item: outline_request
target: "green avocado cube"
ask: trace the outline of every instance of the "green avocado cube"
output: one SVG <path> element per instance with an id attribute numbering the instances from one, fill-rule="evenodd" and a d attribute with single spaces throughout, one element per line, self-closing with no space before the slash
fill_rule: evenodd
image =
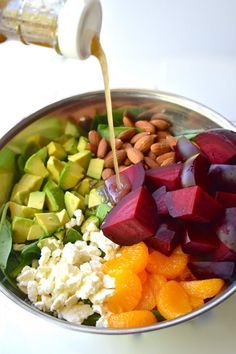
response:
<path id="1" fill-rule="evenodd" d="M 66 234 L 64 240 L 64 242 L 65 244 L 70 242 L 73 243 L 77 241 L 78 240 L 82 240 L 82 235 L 76 230 L 72 228 L 66 230 Z"/>
<path id="2" fill-rule="evenodd" d="M 45 235 L 50 235 L 54 233 L 57 229 L 61 227 L 61 224 L 59 219 L 56 213 L 36 213 L 35 216 L 36 221 L 41 227 L 45 233 Z"/>
<path id="3" fill-rule="evenodd" d="M 30 228 L 33 224 L 33 220 L 16 216 L 13 219 L 12 223 L 13 241 L 15 243 L 23 243 L 27 240 L 27 236 L 29 232 Z"/>
<path id="4" fill-rule="evenodd" d="M 47 146 L 49 156 L 53 156 L 60 160 L 62 160 L 67 156 L 65 150 L 61 144 L 51 141 Z"/>
<path id="5" fill-rule="evenodd" d="M 92 189 L 89 194 L 88 205 L 88 209 L 93 208 L 101 204 L 105 201 L 104 198 L 104 196 L 96 189 Z"/>
<path id="6" fill-rule="evenodd" d="M 80 153 L 81 152 L 85 150 L 86 150 L 88 142 L 88 139 L 86 137 L 82 136 L 79 138 L 78 146 L 77 144 L 77 149 Z"/>
<path id="7" fill-rule="evenodd" d="M 16 183 L 13 189 L 10 200 L 19 204 L 23 204 L 27 205 L 30 192 L 40 190 L 43 181 L 43 177 L 29 174 L 24 174 L 21 178 L 18 183 Z"/>
<path id="8" fill-rule="evenodd" d="M 73 162 L 69 161 L 65 166 L 60 175 L 59 182 L 59 186 L 64 190 L 70 189 L 76 186 L 79 181 L 84 177 L 84 170 L 80 165 L 75 162 Z"/>
<path id="9" fill-rule="evenodd" d="M 64 142 L 63 146 L 67 154 L 75 154 L 79 151 L 77 150 L 78 140 L 76 138 L 72 137 L 68 139 Z"/>
<path id="10" fill-rule="evenodd" d="M 56 213 L 57 216 L 59 220 L 61 225 L 63 226 L 68 222 L 69 222 L 70 219 L 66 210 L 64 209 L 62 210 L 61 211 Z"/>
<path id="11" fill-rule="evenodd" d="M 34 191 L 29 194 L 28 207 L 33 208 L 40 210 L 42 210 L 44 206 L 45 200 L 45 192 L 38 191 Z"/>
<path id="12" fill-rule="evenodd" d="M 46 192 L 46 203 L 47 207 L 50 212 L 56 212 L 61 210 L 64 209 L 65 206 L 64 201 L 64 194 L 63 190 L 59 187 L 57 187 L 50 189 L 46 189 L 45 194 Z"/>
<path id="13" fill-rule="evenodd" d="M 15 174 L 14 172 L 6 171 L 2 169 L 1 168 L 0 173 L 1 188 L 0 199 L 0 205 L 1 205 L 7 201 L 8 199 L 9 201 L 9 197 L 13 184 L 14 184 Z"/>
<path id="14" fill-rule="evenodd" d="M 53 189 L 57 187 L 59 186 L 55 183 L 55 182 L 50 179 L 48 179 L 43 188 L 43 190 L 45 193 L 47 189 Z"/>
<path id="15" fill-rule="evenodd" d="M 84 178 L 80 183 L 77 189 L 77 192 L 83 196 L 84 196 L 90 192 L 91 186 L 91 181 L 93 181 L 89 178 Z"/>
<path id="16" fill-rule="evenodd" d="M 57 184 L 59 181 L 60 175 L 66 164 L 63 162 L 59 160 L 53 156 L 50 156 L 47 163 L 47 168 L 51 175 L 52 180 L 56 182 Z"/>
<path id="17" fill-rule="evenodd" d="M 39 211 L 38 210 L 30 207 L 18 204 L 14 202 L 10 201 L 9 203 L 9 206 L 11 217 L 12 220 L 15 216 L 26 218 L 30 218 L 29 219 L 33 218 L 35 213 Z"/>
<path id="18" fill-rule="evenodd" d="M 61 241 L 63 241 L 65 233 L 65 230 L 61 230 L 54 233 L 55 238 L 56 238 Z"/>
<path id="19" fill-rule="evenodd" d="M 100 222 L 104 222 L 103 221 L 109 212 L 112 208 L 110 205 L 103 203 L 99 205 L 98 206 L 96 212 L 96 216 L 99 218 Z"/>
<path id="20" fill-rule="evenodd" d="M 29 241 L 36 240 L 45 235 L 44 231 L 43 230 L 40 225 L 36 222 L 34 220 L 34 222 L 30 228 L 27 236 L 27 240 Z"/>
<path id="21" fill-rule="evenodd" d="M 68 191 L 65 193 L 65 197 L 64 197 L 66 209 L 68 213 L 70 218 L 72 217 L 75 211 L 75 210 L 80 209 L 84 209 L 83 197 L 78 195 L 77 193 L 75 196 L 75 194 Z"/>
<path id="22" fill-rule="evenodd" d="M 92 155 L 91 151 L 87 150 L 86 150 L 79 152 L 73 155 L 69 155 L 68 158 L 69 161 L 76 162 L 86 170 L 87 170 L 89 163 L 92 157 Z"/>
<path id="23" fill-rule="evenodd" d="M 87 217 L 89 218 L 85 220 L 81 227 L 81 231 L 83 235 L 87 230 L 87 228 L 90 224 L 94 224 L 98 229 L 100 223 L 98 218 L 95 216 L 89 216 L 91 217 Z"/>
<path id="24" fill-rule="evenodd" d="M 29 157 L 25 164 L 24 171 L 27 173 L 43 177 L 44 178 L 48 176 L 48 172 L 45 166 L 44 167 L 44 163 L 47 157 L 47 150 L 46 148 L 42 148 L 34 154 Z"/>
<path id="25" fill-rule="evenodd" d="M 77 138 L 79 137 L 79 133 L 78 128 L 76 125 L 69 121 L 66 123 L 65 130 L 65 134 Z"/>
<path id="26" fill-rule="evenodd" d="M 104 165 L 104 160 L 99 158 L 93 158 L 95 159 L 91 159 L 89 164 L 87 172 L 87 176 L 88 176 L 95 179 L 100 180 L 101 178 L 102 173 Z"/>

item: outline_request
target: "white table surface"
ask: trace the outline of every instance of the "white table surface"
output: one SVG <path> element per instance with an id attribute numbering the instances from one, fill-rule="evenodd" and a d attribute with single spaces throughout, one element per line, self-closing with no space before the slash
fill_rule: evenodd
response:
<path id="1" fill-rule="evenodd" d="M 236 86 L 236 0 L 206 0 L 198 2 L 194 0 L 148 0 L 144 1 L 134 0 L 102 0 L 104 15 L 102 38 L 110 64 L 111 88 L 132 87 L 163 90 L 183 95 L 203 103 L 214 109 L 232 121 L 236 121 L 236 102 L 235 98 Z M 223 304 L 201 318 L 177 327 L 143 335 L 115 337 L 113 336 L 89 335 L 72 332 L 60 328 L 28 314 L 0 294 L 0 354 L 27 354 L 50 353 L 85 354 L 93 352 L 107 354 L 125 353 L 150 354 L 156 353 L 195 354 L 221 353 L 230 354 L 235 353 L 235 330 L 236 312 L 235 308 L 236 294 Z M 47 49 L 32 46 L 28 47 L 12 42 L 0 45 L 0 63 L 1 67 L 0 84 L 0 117 L 1 135 L 22 118 L 48 104 L 69 96 L 84 92 L 103 88 L 100 73 L 95 59 L 91 58 L 83 62 L 63 59 Z"/>

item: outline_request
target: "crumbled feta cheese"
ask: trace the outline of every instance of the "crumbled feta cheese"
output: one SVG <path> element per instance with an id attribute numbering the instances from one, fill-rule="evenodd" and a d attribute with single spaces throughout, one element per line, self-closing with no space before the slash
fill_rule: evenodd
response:
<path id="1" fill-rule="evenodd" d="M 61 312 L 60 310 L 60 317 L 63 318 L 69 322 L 80 324 L 87 318 L 94 313 L 90 305 L 79 302 L 79 303 L 69 308 L 65 307 Z"/>
<path id="2" fill-rule="evenodd" d="M 68 229 L 72 228 L 77 225 L 77 221 L 76 218 L 71 218 L 71 220 L 65 224 L 65 227 Z"/>
<path id="3" fill-rule="evenodd" d="M 94 232 L 98 231 L 98 229 L 94 222 L 90 222 L 86 227 L 86 231 L 89 232 Z"/>
<path id="4" fill-rule="evenodd" d="M 107 317 L 109 316 L 102 316 L 97 320 L 96 325 L 96 327 L 103 327 L 107 328 L 108 326 L 108 319 Z"/>
<path id="5" fill-rule="evenodd" d="M 74 215 L 76 218 L 76 222 L 77 226 L 81 226 L 84 220 L 84 216 L 81 209 L 77 209 L 76 211 L 75 209 Z"/>
<path id="6" fill-rule="evenodd" d="M 96 232 L 92 231 L 92 232 L 84 234 L 82 239 L 86 238 L 86 241 L 90 241 L 91 243 L 95 245 L 105 253 L 105 255 L 104 259 L 107 260 L 114 258 L 116 253 L 119 248 L 119 245 L 116 244 L 106 237 L 104 235 L 102 231 L 98 231 Z"/>
<path id="7" fill-rule="evenodd" d="M 47 247 L 46 246 L 42 248 L 41 251 L 41 256 L 39 261 L 39 265 L 41 266 L 46 265 L 51 255 L 51 250 Z"/>

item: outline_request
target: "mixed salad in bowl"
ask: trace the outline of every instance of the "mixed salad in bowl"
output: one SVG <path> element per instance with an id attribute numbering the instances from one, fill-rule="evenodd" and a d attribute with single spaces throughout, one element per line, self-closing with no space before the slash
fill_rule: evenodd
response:
<path id="1" fill-rule="evenodd" d="M 115 128 L 117 154 L 122 188 L 117 187 L 114 169 L 114 161 L 110 147 L 108 126 L 102 118 L 86 135 L 74 121 L 68 120 L 60 137 L 48 139 L 39 135 L 27 138 L 20 153 L 9 147 L 2 148 L 0 155 L 2 190 L 2 201 L 8 197 L 2 208 L 0 231 L 0 266 L 6 280 L 19 289 L 37 309 L 75 324 L 115 328 L 146 326 L 173 319 L 197 309 L 224 290 L 235 278 L 236 242 L 236 133 L 222 128 L 184 133 L 174 136 L 168 115 L 150 110 L 139 112 L 134 109 L 128 109 L 120 113 L 121 118 Z"/>

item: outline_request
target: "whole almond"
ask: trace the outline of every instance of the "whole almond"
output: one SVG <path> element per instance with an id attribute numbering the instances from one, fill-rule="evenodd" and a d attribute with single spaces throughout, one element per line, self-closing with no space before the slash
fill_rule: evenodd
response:
<path id="1" fill-rule="evenodd" d="M 156 112 L 156 113 L 152 115 L 151 120 L 161 120 L 159 119 L 167 121 L 169 124 L 170 127 L 171 123 L 170 123 L 168 115 L 164 113 L 158 112 Z"/>
<path id="2" fill-rule="evenodd" d="M 117 150 L 118 150 L 122 147 L 123 143 L 121 139 L 116 138 L 115 141 L 115 146 Z"/>
<path id="3" fill-rule="evenodd" d="M 146 164 L 149 168 L 154 168 L 159 166 L 159 164 L 151 158 L 147 156 L 143 158 L 145 159 L 144 160 Z"/>
<path id="4" fill-rule="evenodd" d="M 149 151 L 152 144 L 153 144 L 154 140 L 154 136 L 152 135 L 147 135 L 149 136 L 144 136 L 141 138 L 135 143 L 134 148 L 135 148 L 140 151 L 144 153 Z"/>
<path id="5" fill-rule="evenodd" d="M 149 151 L 148 156 L 150 158 L 155 161 L 156 159 L 156 155 L 151 151 Z"/>
<path id="6" fill-rule="evenodd" d="M 131 147 L 126 150 L 127 152 L 127 156 L 132 163 L 135 164 L 141 162 L 144 158 L 143 153 L 135 148 Z"/>
<path id="7" fill-rule="evenodd" d="M 122 148 L 126 150 L 127 149 L 133 146 L 129 143 L 127 142 L 125 143 L 123 143 Z"/>
<path id="8" fill-rule="evenodd" d="M 102 158 L 104 158 L 108 152 L 110 147 L 109 146 L 109 145 L 106 139 L 104 138 L 102 138 L 99 143 L 97 150 L 97 157 Z"/>
<path id="9" fill-rule="evenodd" d="M 177 138 L 171 135 L 167 135 L 169 136 L 166 136 L 166 141 L 169 145 L 172 150 L 174 150 L 175 147 L 177 143 Z"/>
<path id="10" fill-rule="evenodd" d="M 163 139 L 164 139 L 168 136 L 170 135 L 169 131 L 159 131 L 158 130 L 157 135 L 158 140 Z"/>
<path id="11" fill-rule="evenodd" d="M 131 144 L 135 144 L 138 140 L 145 136 L 147 136 L 151 134 L 152 133 L 146 132 L 140 132 L 142 133 L 137 133 L 137 134 L 133 136 L 130 142 Z"/>
<path id="12" fill-rule="evenodd" d="M 170 123 L 165 120 L 161 119 L 152 119 L 151 121 L 151 125 L 152 123 L 157 129 L 163 131 L 161 130 L 166 130 L 170 127 Z"/>
<path id="13" fill-rule="evenodd" d="M 171 149 L 169 145 L 168 145 L 166 141 L 161 141 L 163 142 L 154 143 L 156 144 L 151 145 L 151 151 L 157 156 L 161 155 L 170 151 Z"/>
<path id="14" fill-rule="evenodd" d="M 97 131 L 93 130 L 92 130 L 90 131 L 89 131 L 88 135 L 88 139 L 91 144 L 96 146 L 97 148 L 99 143 L 101 139 L 101 138 Z"/>
<path id="15" fill-rule="evenodd" d="M 112 176 L 113 174 L 114 176 L 114 170 L 110 168 L 105 168 L 102 173 L 102 179 L 105 180 Z"/>
<path id="16" fill-rule="evenodd" d="M 114 163 L 113 154 L 111 150 L 105 157 L 104 160 L 104 167 L 107 168 L 112 168 L 114 167 Z M 116 150 L 116 155 L 118 162 L 119 165 L 121 165 L 126 158 L 127 154 L 126 155 L 126 150 L 122 149 L 120 150 Z"/>
<path id="17" fill-rule="evenodd" d="M 89 142 L 88 144 L 87 142 L 86 149 L 87 149 L 91 151 L 92 153 L 96 155 L 97 153 L 97 145 L 95 145 Z"/>
<path id="18" fill-rule="evenodd" d="M 126 158 L 124 162 L 125 167 L 126 166 L 130 166 L 131 164 L 131 160 L 130 162 L 129 158 Z"/>
<path id="19" fill-rule="evenodd" d="M 136 129 L 135 128 L 131 129 L 133 128 L 129 129 L 120 133 L 117 137 L 118 138 L 122 140 L 124 142 L 130 141 L 132 138 L 136 133 Z"/>
<path id="20" fill-rule="evenodd" d="M 134 127 L 134 123 L 130 117 L 129 118 L 128 114 L 127 114 L 123 116 L 123 123 L 125 127 Z"/>
<path id="21" fill-rule="evenodd" d="M 156 158 L 156 162 L 160 165 L 162 165 L 162 164 L 165 160 L 169 158 L 173 158 L 175 162 L 175 152 L 171 151 L 172 152 L 165 153 L 161 155 Z"/>
<path id="22" fill-rule="evenodd" d="M 175 163 L 175 159 L 171 157 L 168 158 L 162 162 L 161 167 L 166 166 L 167 166 L 171 165 Z"/>
<path id="23" fill-rule="evenodd" d="M 149 122 L 144 120 L 140 120 L 135 123 L 135 127 L 141 129 L 143 131 L 148 132 L 154 134 L 156 130 L 155 126 L 153 125 Z"/>

